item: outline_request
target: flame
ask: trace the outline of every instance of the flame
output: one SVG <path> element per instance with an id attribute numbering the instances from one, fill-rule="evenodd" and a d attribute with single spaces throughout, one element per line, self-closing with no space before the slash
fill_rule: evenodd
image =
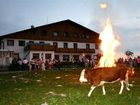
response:
<path id="1" fill-rule="evenodd" d="M 113 33 L 111 21 L 108 17 L 106 24 L 106 25 L 103 32 L 102 31 L 99 37 L 100 40 L 101 38 L 101 48 L 103 55 L 100 60 L 99 63 L 99 67 L 112 67 L 116 66 L 115 63 L 116 56 L 115 49 L 119 44 L 120 44 L 118 40 L 116 40 L 114 35 Z"/>

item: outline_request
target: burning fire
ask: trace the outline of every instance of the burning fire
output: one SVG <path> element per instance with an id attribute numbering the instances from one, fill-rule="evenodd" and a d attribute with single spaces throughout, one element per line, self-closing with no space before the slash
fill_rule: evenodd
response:
<path id="1" fill-rule="evenodd" d="M 116 40 L 114 35 L 113 33 L 111 21 L 108 17 L 106 24 L 106 25 L 103 32 L 101 32 L 99 39 L 101 39 L 102 43 L 101 41 L 101 49 L 103 54 L 99 62 L 99 67 L 111 67 L 116 66 L 115 63 L 116 54 L 115 52 L 115 48 L 120 44 L 118 40 Z"/>

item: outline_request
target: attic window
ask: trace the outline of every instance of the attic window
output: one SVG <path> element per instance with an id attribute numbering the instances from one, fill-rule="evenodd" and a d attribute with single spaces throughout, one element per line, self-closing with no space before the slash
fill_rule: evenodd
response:
<path id="1" fill-rule="evenodd" d="M 59 34 L 59 32 L 58 31 L 54 31 L 53 34 L 53 36 L 57 37 Z"/>
<path id="2" fill-rule="evenodd" d="M 86 38 L 89 39 L 91 37 L 88 35 L 86 35 Z"/>
<path id="3" fill-rule="evenodd" d="M 78 38 L 79 37 L 79 33 L 78 32 L 74 32 L 73 36 L 74 34 L 74 38 Z"/>
<path id="4" fill-rule="evenodd" d="M 89 39 L 90 37 L 90 35 L 84 34 L 84 38 Z"/>
<path id="5" fill-rule="evenodd" d="M 64 37 L 68 37 L 68 32 L 64 32 Z"/>

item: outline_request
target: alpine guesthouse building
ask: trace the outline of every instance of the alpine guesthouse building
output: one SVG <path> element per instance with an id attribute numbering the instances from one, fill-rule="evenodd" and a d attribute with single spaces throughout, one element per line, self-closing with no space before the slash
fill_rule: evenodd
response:
<path id="1" fill-rule="evenodd" d="M 12 33 L 5 35 L 0 36 L 0 65 L 9 65 L 14 57 L 19 57 L 22 59 L 26 58 L 30 61 L 33 58 L 41 59 L 39 58 L 48 59 L 58 59 L 62 62 L 66 62 L 77 61 L 83 58 L 84 57 L 91 59 L 92 57 L 96 57 L 99 51 L 98 47 L 100 43 L 99 38 L 99 34 L 85 27 L 70 20 L 65 20 L 63 21 L 57 22 L 37 27 L 32 26 L 30 27 L 32 28 L 21 31 Z"/>

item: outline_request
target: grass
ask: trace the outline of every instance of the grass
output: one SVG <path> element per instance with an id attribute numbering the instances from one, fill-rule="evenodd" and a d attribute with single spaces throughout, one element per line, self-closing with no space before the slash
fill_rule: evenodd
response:
<path id="1" fill-rule="evenodd" d="M 63 70 L 58 71 L 58 70 L 39 72 L 26 72 L 8 73 L 0 74 L 0 105 L 40 105 L 46 102 L 46 105 L 98 105 L 140 105 L 140 69 L 137 69 L 136 75 L 132 78 L 131 79 L 131 83 L 132 81 L 134 85 L 129 92 L 124 88 L 123 94 L 121 95 L 118 94 L 120 88 L 120 84 L 118 83 L 110 84 L 106 84 L 106 93 L 108 93 L 104 96 L 103 97 L 101 87 L 96 88 L 93 92 L 91 96 L 92 97 L 87 97 L 87 94 L 90 88 L 90 85 L 86 83 L 82 84 L 80 84 L 78 80 L 79 78 L 80 70 L 65 70 L 67 69 Z"/>

